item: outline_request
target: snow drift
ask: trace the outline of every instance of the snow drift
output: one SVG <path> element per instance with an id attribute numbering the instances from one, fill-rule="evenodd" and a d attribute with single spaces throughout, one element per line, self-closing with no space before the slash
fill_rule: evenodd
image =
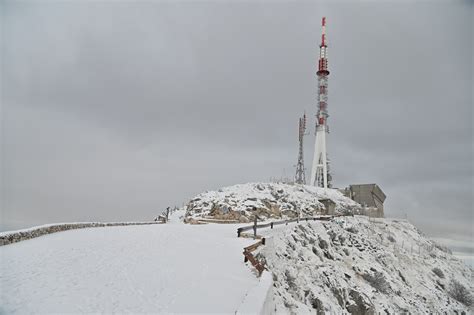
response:
<path id="1" fill-rule="evenodd" d="M 335 213 L 357 213 L 360 209 L 360 205 L 352 200 L 346 197 L 336 189 L 326 189 L 312 186 L 300 185 L 293 185 L 277 183 L 248 183 L 221 188 L 217 191 L 209 191 L 198 195 L 189 202 L 186 207 L 186 216 L 189 218 L 197 218 L 210 217 L 218 219 L 223 219 L 238 220 L 241 222 L 246 222 L 256 214 L 261 218 L 265 219 L 270 218 L 293 218 L 297 216 L 313 215 L 324 211 L 325 207 L 321 201 L 326 200 L 332 201 L 335 205 Z"/>

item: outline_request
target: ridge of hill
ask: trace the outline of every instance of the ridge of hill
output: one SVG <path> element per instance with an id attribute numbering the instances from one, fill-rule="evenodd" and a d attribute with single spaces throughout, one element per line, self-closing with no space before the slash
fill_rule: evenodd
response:
<path id="1" fill-rule="evenodd" d="M 261 219 L 278 218 L 294 218 L 298 216 L 308 216 L 324 212 L 325 206 L 321 201 L 328 200 L 332 201 L 335 205 L 335 214 L 348 213 L 358 213 L 362 207 L 359 204 L 349 198 L 345 197 L 342 193 L 335 189 L 326 189 L 312 186 L 302 185 L 294 185 L 278 183 L 247 183 L 222 188 L 216 191 L 209 191 L 199 194 L 195 197 L 185 206 L 186 214 L 187 218 L 195 218 L 212 217 L 218 219 L 238 220 L 241 222 L 248 222 L 256 213 Z"/>

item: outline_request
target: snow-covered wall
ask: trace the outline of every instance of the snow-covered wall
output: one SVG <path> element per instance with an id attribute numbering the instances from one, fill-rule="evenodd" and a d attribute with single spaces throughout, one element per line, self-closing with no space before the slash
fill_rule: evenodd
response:
<path id="1" fill-rule="evenodd" d="M 69 223 L 51 224 L 40 226 L 30 228 L 21 230 L 4 232 L 0 233 L 0 246 L 6 245 L 17 242 L 30 239 L 44 235 L 73 229 L 77 229 L 97 227 L 122 226 L 133 225 L 138 225 L 161 224 L 161 222 L 113 222 L 109 223 L 91 222 L 86 222 L 82 223 Z"/>

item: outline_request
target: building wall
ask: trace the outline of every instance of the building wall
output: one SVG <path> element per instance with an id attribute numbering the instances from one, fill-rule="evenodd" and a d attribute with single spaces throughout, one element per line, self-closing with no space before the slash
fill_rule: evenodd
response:
<path id="1" fill-rule="evenodd" d="M 350 185 L 348 188 L 344 189 L 343 193 L 366 208 L 371 208 L 365 214 L 372 216 L 383 217 L 384 213 L 383 203 L 386 198 L 386 196 L 377 184 L 361 184 L 359 185 Z"/>
<path id="2" fill-rule="evenodd" d="M 371 185 L 352 185 L 350 186 L 351 194 L 351 198 L 355 201 L 359 203 L 364 206 L 375 207 L 375 203 L 374 199 L 372 195 L 372 189 Z"/>

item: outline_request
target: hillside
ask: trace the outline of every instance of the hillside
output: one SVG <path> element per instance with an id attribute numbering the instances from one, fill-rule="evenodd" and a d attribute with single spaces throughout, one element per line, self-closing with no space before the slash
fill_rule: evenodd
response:
<path id="1" fill-rule="evenodd" d="M 361 206 L 338 191 L 334 189 L 325 189 L 313 186 L 299 185 L 292 185 L 276 183 L 248 183 L 221 188 L 216 191 L 209 191 L 198 195 L 189 202 L 185 208 L 187 217 L 194 218 L 210 217 L 220 219 L 227 219 L 238 220 L 241 222 L 248 222 L 256 213 L 261 219 L 280 218 L 293 218 L 299 215 L 304 216 L 314 215 L 323 211 L 325 207 L 321 201 L 327 199 L 335 203 L 335 209 L 336 213 L 358 213 Z"/>
<path id="2" fill-rule="evenodd" d="M 0 313 L 158 313 L 289 314 L 315 313 L 324 314 L 368 314 L 433 313 L 460 314 L 471 312 L 468 305 L 472 298 L 472 270 L 451 254 L 449 250 L 436 244 L 405 220 L 377 219 L 354 215 L 361 207 L 335 190 L 301 186 L 257 183 L 233 186 L 198 195 L 183 209 L 173 213 L 167 224 L 119 226 L 110 226 L 70 230 L 41 236 L 0 247 Z M 313 215 L 321 211 L 324 199 L 333 200 L 337 212 L 351 215 L 332 217 L 324 216 L 325 221 L 301 221 L 258 230 L 258 234 L 265 237 L 265 243 L 252 253 L 268 268 L 259 279 L 251 264 L 243 262 L 243 248 L 256 243 L 254 239 L 237 237 L 236 229 L 250 224 L 183 224 L 183 220 L 208 216 L 226 219 L 225 215 L 237 213 L 236 219 L 249 219 L 256 213 L 268 222 L 300 214 Z M 9 232 L 4 234 L 32 233 L 43 226 L 18 232 Z"/>
<path id="3" fill-rule="evenodd" d="M 316 311 L 323 313 L 336 314 L 350 313 L 355 314 L 445 313 L 450 314 L 469 312 L 469 308 L 455 299 L 451 295 L 455 280 L 470 293 L 472 299 L 472 270 L 461 261 L 450 254 L 448 250 L 424 237 L 414 226 L 403 220 L 380 219 L 369 221 L 366 216 L 336 218 L 330 222 L 310 222 L 288 228 L 281 228 L 275 231 L 262 231 L 268 238 L 268 245 L 262 248 L 259 256 L 265 260 L 273 276 L 274 284 L 268 296 L 266 308 L 269 313 L 308 313 Z"/>

